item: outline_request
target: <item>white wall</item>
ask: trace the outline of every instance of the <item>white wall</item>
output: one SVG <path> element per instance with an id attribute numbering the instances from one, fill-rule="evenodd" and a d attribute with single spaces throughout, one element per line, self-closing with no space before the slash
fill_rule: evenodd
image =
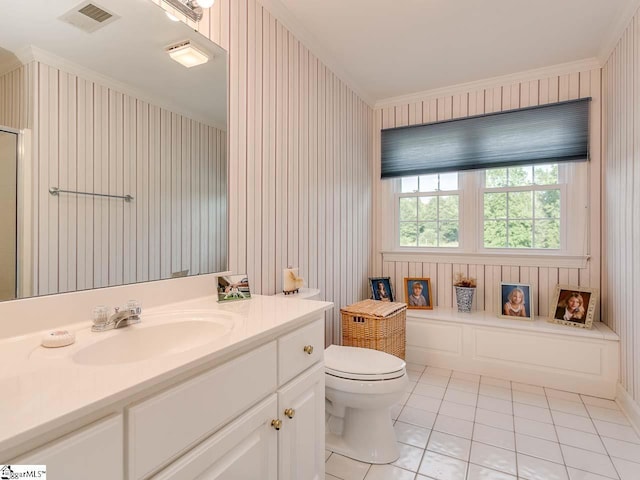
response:
<path id="1" fill-rule="evenodd" d="M 509 76 L 527 78 L 518 80 L 497 79 L 478 83 L 483 85 L 472 88 L 468 86 L 454 87 L 405 99 L 391 100 L 376 108 L 373 164 L 375 179 L 375 204 L 374 208 L 375 250 L 372 261 L 374 275 L 391 276 L 399 300 L 404 298 L 403 277 L 431 277 L 436 306 L 454 306 L 453 277 L 458 271 L 477 278 L 478 284 L 474 309 L 498 313 L 499 309 L 498 290 L 501 281 L 526 283 L 533 286 L 535 315 L 547 316 L 556 283 L 561 283 L 595 287 L 600 287 L 600 150 L 601 74 L 599 68 L 563 66 L 555 69 L 570 71 L 561 73 L 535 73 Z M 500 258 L 476 255 L 469 261 L 459 257 L 451 261 L 450 253 L 435 254 L 423 259 L 418 255 L 382 255 L 383 251 L 389 249 L 387 236 L 395 234 L 386 222 L 382 222 L 382 211 L 395 207 L 390 203 L 389 188 L 380 178 L 380 129 L 426 123 L 592 96 L 590 122 L 591 156 L 585 181 L 590 191 L 589 212 L 591 228 L 586 241 L 589 257 L 585 267 L 570 266 L 574 261 L 566 262 L 553 260 L 511 261 L 500 262 Z"/>
<path id="2" fill-rule="evenodd" d="M 372 168 L 370 163 L 373 128 L 372 110 L 265 8 L 255 0 L 239 1 L 219 0 L 199 24 L 200 31 L 229 50 L 230 68 L 230 269 L 237 273 L 248 272 L 254 292 L 272 294 L 282 289 L 282 269 L 288 265 L 297 266 L 310 287 L 319 288 L 325 300 L 336 302 L 336 308 L 328 316 L 326 335 L 328 341 L 339 339 L 339 307 L 368 297 L 367 279 L 371 245 Z"/>
<path id="3" fill-rule="evenodd" d="M 603 71 L 603 88 L 605 103 L 603 114 L 604 190 L 602 223 L 603 229 L 603 314 L 609 321 L 611 327 L 621 336 L 621 384 L 635 401 L 640 409 L 640 319 L 637 302 L 640 285 L 640 257 L 638 250 L 640 242 L 640 134 L 638 127 L 640 120 L 640 60 L 637 55 L 640 50 L 640 13 L 636 13 L 605 65 Z"/>

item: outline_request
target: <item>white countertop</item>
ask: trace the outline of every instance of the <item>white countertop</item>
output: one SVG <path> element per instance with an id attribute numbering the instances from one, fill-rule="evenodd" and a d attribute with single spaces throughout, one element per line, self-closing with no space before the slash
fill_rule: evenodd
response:
<path id="1" fill-rule="evenodd" d="M 414 320 L 426 319 L 447 322 L 468 324 L 478 326 L 485 326 L 506 329 L 522 330 L 561 335 L 565 335 L 614 341 L 619 341 L 619 336 L 602 322 L 594 322 L 591 329 L 581 328 L 548 322 L 546 317 L 536 317 L 532 320 L 523 320 L 502 318 L 493 313 L 482 311 L 473 311 L 469 313 L 458 312 L 456 308 L 434 307 L 434 310 L 407 310 L 407 318 Z"/>
<path id="2" fill-rule="evenodd" d="M 0 340 L 0 439 L 0 453 L 35 438 L 45 432 L 81 418 L 204 364 L 214 364 L 216 360 L 224 361 L 236 352 L 240 353 L 260 343 L 265 343 L 287 332 L 318 318 L 321 313 L 331 308 L 333 303 L 256 295 L 248 300 L 218 304 L 213 296 L 205 297 L 144 310 L 141 323 L 120 329 L 97 333 L 90 331 L 91 320 L 61 327 L 76 333 L 76 344 L 56 349 L 46 349 L 40 346 L 43 332 Z M 88 345 L 132 329 L 168 322 L 170 313 L 183 311 L 220 312 L 221 316 L 231 327 L 225 335 L 194 349 L 135 362 L 95 366 L 83 365 L 74 362 L 70 356 Z"/>

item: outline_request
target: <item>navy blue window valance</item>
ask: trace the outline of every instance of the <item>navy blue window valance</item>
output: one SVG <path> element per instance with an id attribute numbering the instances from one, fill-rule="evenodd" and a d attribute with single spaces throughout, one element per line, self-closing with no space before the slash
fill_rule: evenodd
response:
<path id="1" fill-rule="evenodd" d="M 382 178 L 465 170 L 480 169 L 529 164 L 589 160 L 589 104 L 590 98 L 506 111 L 428 124 L 381 130 Z"/>

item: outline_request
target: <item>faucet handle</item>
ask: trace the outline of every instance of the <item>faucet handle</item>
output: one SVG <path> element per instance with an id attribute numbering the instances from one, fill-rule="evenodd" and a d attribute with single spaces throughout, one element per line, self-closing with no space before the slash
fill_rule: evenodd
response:
<path id="1" fill-rule="evenodd" d="M 104 325 L 108 322 L 109 318 L 109 307 L 104 305 L 98 305 L 93 309 L 92 314 L 92 320 L 94 325 Z"/>
<path id="2" fill-rule="evenodd" d="M 140 315 L 142 310 L 141 304 L 139 301 L 135 300 L 129 300 L 126 307 L 129 312 L 133 315 Z"/>

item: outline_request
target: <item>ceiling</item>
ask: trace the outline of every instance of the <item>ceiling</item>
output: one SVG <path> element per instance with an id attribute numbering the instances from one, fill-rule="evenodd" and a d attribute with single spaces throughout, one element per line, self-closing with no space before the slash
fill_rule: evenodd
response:
<path id="1" fill-rule="evenodd" d="M 301 26 L 364 95 L 374 102 L 393 97 L 600 56 L 615 33 L 620 35 L 619 26 L 630 19 L 631 8 L 638 5 L 636 0 L 349 0 L 280 0 L 292 19 Z"/>
<path id="2" fill-rule="evenodd" d="M 31 58 L 24 52 L 31 51 L 33 56 L 43 62 L 92 79 L 99 77 L 97 81 L 205 123 L 224 129 L 226 124 L 227 100 L 226 94 L 227 72 L 226 51 L 184 24 L 169 20 L 163 10 L 148 0 L 94 0 L 91 2 L 120 17 L 90 34 L 59 19 L 70 10 L 86 3 L 81 0 L 27 0 L 3 4 L 0 20 L 0 64 L 9 62 L 12 57 Z M 165 47 L 186 40 L 190 40 L 211 57 L 206 64 L 188 69 L 171 60 L 165 52 Z"/>

